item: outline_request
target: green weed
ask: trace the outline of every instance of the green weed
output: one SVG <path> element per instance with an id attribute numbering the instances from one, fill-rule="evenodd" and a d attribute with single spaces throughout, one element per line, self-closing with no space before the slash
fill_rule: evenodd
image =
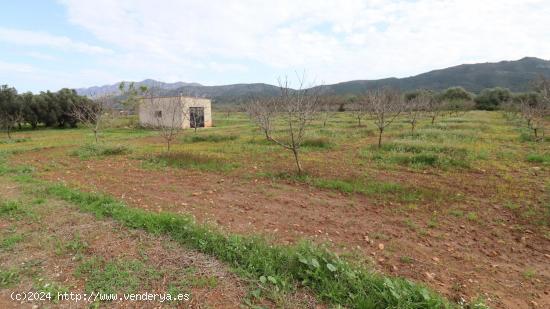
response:
<path id="1" fill-rule="evenodd" d="M 4 288 L 9 287 L 15 284 L 19 283 L 20 277 L 19 278 L 19 273 L 17 270 L 13 269 L 8 269 L 0 268 L 0 288 Z"/>
<path id="2" fill-rule="evenodd" d="M 230 135 L 210 134 L 197 134 L 193 135 L 189 135 L 185 136 L 182 140 L 185 142 L 193 143 L 202 142 L 209 142 L 216 143 L 228 141 L 233 141 L 238 139 L 239 137 L 236 135 Z"/>
<path id="3" fill-rule="evenodd" d="M 159 278 L 159 274 L 151 268 L 146 267 L 143 263 L 137 260 L 126 260 L 120 259 L 118 260 L 106 261 L 101 257 L 92 257 L 79 265 L 75 271 L 75 276 L 86 279 L 85 291 L 90 292 L 108 293 L 108 294 L 124 292 L 125 293 L 134 293 L 145 284 Z"/>
<path id="4" fill-rule="evenodd" d="M 163 167 L 170 166 L 180 168 L 185 168 L 196 169 L 206 171 L 223 172 L 227 172 L 239 166 L 234 163 L 228 163 L 224 160 L 208 154 L 197 154 L 186 152 L 177 152 L 172 153 L 165 153 L 154 156 L 145 157 L 145 163 Z"/>
<path id="5" fill-rule="evenodd" d="M 2 241 L 0 243 L 0 249 L 8 250 L 12 250 L 17 244 L 23 240 L 23 235 L 19 234 L 12 234 L 2 239 Z"/>
<path id="6" fill-rule="evenodd" d="M 123 145 L 116 145 L 94 144 L 87 144 L 82 146 L 71 152 L 71 155 L 76 156 L 82 159 L 88 159 L 94 157 L 109 156 L 118 155 L 122 155 L 131 153 L 131 149 L 127 146 Z"/>

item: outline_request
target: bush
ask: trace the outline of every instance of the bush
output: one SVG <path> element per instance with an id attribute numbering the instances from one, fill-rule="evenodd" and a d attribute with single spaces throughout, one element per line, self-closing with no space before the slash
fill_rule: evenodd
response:
<path id="1" fill-rule="evenodd" d="M 482 110 L 486 110 L 490 111 L 499 109 L 500 105 L 505 102 L 506 102 L 512 98 L 511 92 L 508 89 L 496 87 L 497 88 L 485 89 L 475 98 L 475 105 L 476 109 Z"/>

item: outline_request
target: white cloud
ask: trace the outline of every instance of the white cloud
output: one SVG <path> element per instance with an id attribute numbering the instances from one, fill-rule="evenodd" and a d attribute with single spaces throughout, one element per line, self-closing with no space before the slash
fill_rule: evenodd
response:
<path id="1" fill-rule="evenodd" d="M 63 0 L 71 22 L 89 31 L 101 41 L 120 51 L 102 60 L 104 65 L 130 75 L 161 78 L 168 76 L 188 81 L 197 81 L 195 76 L 205 73 L 234 73 L 230 82 L 241 82 L 240 72 L 255 72 L 257 64 L 265 66 L 255 81 L 272 81 L 278 76 L 264 76 L 274 72 L 305 70 L 318 79 L 327 82 L 417 74 L 432 69 L 468 62 L 494 61 L 532 56 L 550 58 L 550 41 L 548 37 L 550 7 L 547 0 L 514 1 L 510 0 L 433 0 L 359 1 L 315 0 L 295 1 L 290 0 L 270 1 L 201 1 L 97 0 L 93 1 Z M 95 46 L 86 46 L 81 49 L 95 50 Z"/>
<path id="2" fill-rule="evenodd" d="M 24 74 L 33 72 L 36 69 L 32 66 L 27 64 L 17 63 L 11 63 L 5 62 L 0 60 L 0 72 L 7 75 L 7 74 L 12 73 L 22 73 Z"/>
<path id="3" fill-rule="evenodd" d="M 78 42 L 64 36 L 56 36 L 45 32 L 14 29 L 0 27 L 0 41 L 12 44 L 26 46 L 44 46 L 67 51 L 73 51 L 90 54 L 107 54 L 112 53 L 112 51 L 102 47 L 96 46 L 81 42 Z"/>

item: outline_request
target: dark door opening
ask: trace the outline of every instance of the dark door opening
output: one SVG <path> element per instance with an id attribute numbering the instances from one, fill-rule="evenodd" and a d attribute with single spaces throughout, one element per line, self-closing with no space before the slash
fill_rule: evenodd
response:
<path id="1" fill-rule="evenodd" d="M 202 107 L 190 107 L 190 127 L 193 128 L 204 127 L 204 108 Z"/>

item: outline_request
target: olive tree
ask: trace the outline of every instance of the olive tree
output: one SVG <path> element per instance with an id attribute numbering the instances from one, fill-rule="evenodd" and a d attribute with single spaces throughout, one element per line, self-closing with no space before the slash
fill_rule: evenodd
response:
<path id="1" fill-rule="evenodd" d="M 460 112 L 465 112 L 474 108 L 474 103 L 473 101 L 474 95 L 461 87 L 450 87 L 445 90 L 438 95 L 438 99 L 442 101 L 443 109 L 446 109 L 450 115 L 459 115 Z"/>
<path id="2" fill-rule="evenodd" d="M 253 122 L 257 124 L 264 134 L 267 140 L 284 148 L 292 152 L 298 174 L 303 172 L 299 156 L 302 144 L 304 141 L 306 130 L 314 119 L 321 106 L 320 93 L 322 87 L 312 87 L 304 89 L 305 81 L 303 77 L 299 78 L 299 85 L 298 89 L 290 89 L 288 79 L 279 80 L 279 94 L 275 97 L 252 100 L 247 107 L 247 111 Z"/>
<path id="3" fill-rule="evenodd" d="M 0 88 L 0 126 L 7 134 L 8 139 L 11 139 L 11 132 L 16 125 L 23 121 L 23 111 L 17 95 L 15 88 L 11 88 L 6 85 L 2 85 Z"/>

